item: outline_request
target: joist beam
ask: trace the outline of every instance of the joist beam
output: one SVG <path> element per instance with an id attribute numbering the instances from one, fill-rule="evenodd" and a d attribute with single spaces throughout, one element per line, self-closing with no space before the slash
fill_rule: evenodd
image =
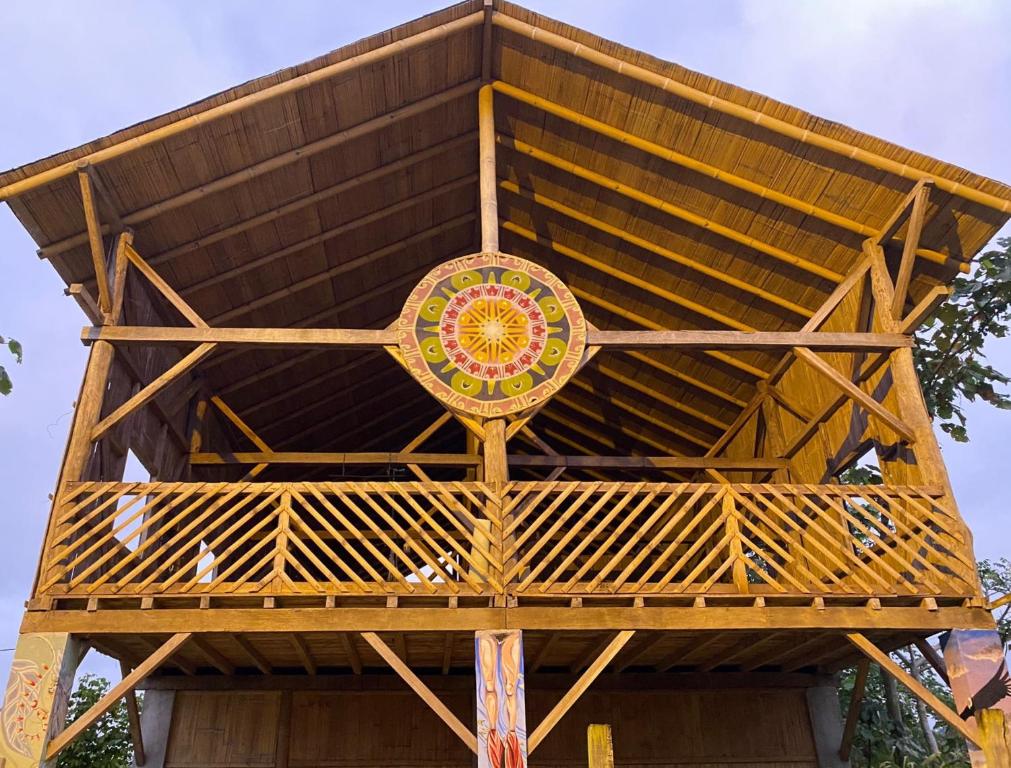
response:
<path id="1" fill-rule="evenodd" d="M 224 655 L 211 645 L 202 635 L 197 635 L 192 638 L 193 645 L 207 660 L 211 664 L 223 674 L 230 676 L 235 674 L 235 666 Z"/>
<path id="2" fill-rule="evenodd" d="M 592 662 L 575 683 L 530 734 L 528 742 L 528 754 L 532 754 L 559 721 L 569 710 L 636 632 L 630 630 L 624 630 L 618 632 L 596 659 Z"/>
<path id="3" fill-rule="evenodd" d="M 967 721 L 963 719 L 920 682 L 907 672 L 886 653 L 881 650 L 861 633 L 848 633 L 846 638 L 863 653 L 899 682 L 906 686 L 909 691 L 934 711 L 936 715 L 945 721 L 972 743 L 979 746 L 979 737 L 977 729 Z"/>
<path id="4" fill-rule="evenodd" d="M 133 137 L 119 141 L 76 160 L 69 161 L 0 188 L 0 201 L 19 196 L 71 174 L 76 170 L 77 162 L 82 161 L 97 165 L 211 122 L 346 73 L 387 59 L 459 33 L 483 22 L 483 13 L 477 12 L 453 21 L 301 75 L 212 107 Z"/>
<path id="5" fill-rule="evenodd" d="M 743 105 L 719 97 L 613 56 L 598 51 L 584 44 L 519 20 L 500 12 L 495 12 L 493 22 L 504 29 L 618 74 L 701 106 L 764 128 L 801 143 L 817 147 L 897 176 L 915 181 L 931 177 L 922 171 L 901 162 L 823 135 Z M 942 178 L 934 180 L 937 186 L 945 191 L 1001 212 L 1011 212 L 1011 201 L 967 186 L 961 183 Z"/>
<path id="6" fill-rule="evenodd" d="M 380 656 L 463 742 L 473 753 L 477 754 L 477 738 L 474 732 L 462 723 L 452 711 L 414 674 L 403 660 L 374 632 L 364 632 L 360 635 Z"/>
<path id="7" fill-rule="evenodd" d="M 497 83 L 496 88 L 511 98 L 656 157 L 694 171 L 707 178 L 714 178 L 728 185 L 749 193 L 764 200 L 771 200 L 779 204 L 864 237 L 875 235 L 878 231 L 874 226 L 864 224 L 795 198 L 787 194 L 720 169 L 628 132 L 506 83 Z M 592 182 L 623 194 L 622 185 L 616 182 L 609 184 L 604 176 L 557 157 L 557 164 L 543 157 L 538 157 L 538 150 L 531 145 L 516 141 L 515 149 Z M 920 248 L 918 255 L 940 264 L 947 262 L 947 256 L 938 252 Z"/>
<path id="8" fill-rule="evenodd" d="M 269 675 L 273 674 L 273 668 L 269 662 L 250 640 L 241 634 L 237 633 L 232 636 L 235 641 L 242 649 L 260 672 L 265 675 Z"/>
<path id="9" fill-rule="evenodd" d="M 182 632 L 174 635 L 127 675 L 87 711 L 49 742 L 46 751 L 46 760 L 51 761 L 64 749 L 107 712 L 122 698 L 135 689 L 137 685 L 169 658 L 192 636 L 190 632 Z"/>
<path id="10" fill-rule="evenodd" d="M 483 460 L 479 455 L 448 453 L 378 452 L 353 452 L 345 453 L 323 452 L 293 452 L 271 451 L 269 449 L 256 452 L 232 452 L 228 453 L 202 452 L 190 454 L 190 463 L 196 465 L 257 464 L 261 463 L 278 464 L 361 465 L 410 464 L 457 467 L 479 466 Z"/>
<path id="11" fill-rule="evenodd" d="M 302 636 L 296 633 L 291 633 L 289 638 L 303 667 L 308 674 L 313 676 L 317 674 L 318 668 L 315 660 L 312 656 L 307 644 Z"/>
<path id="12" fill-rule="evenodd" d="M 709 331 L 588 331 L 587 342 L 607 348 L 634 349 L 660 348 L 686 350 L 775 350 L 805 347 L 826 352 L 879 352 L 913 346 L 911 338 L 902 334 L 886 333 L 808 332 L 796 331 L 768 332 Z"/>
<path id="13" fill-rule="evenodd" d="M 272 347 L 300 347 L 345 349 L 374 348 L 397 343 L 396 331 L 363 329 L 293 328 L 222 328 L 121 326 L 117 327 L 86 327 L 82 333 L 82 342 L 87 345 L 97 341 L 107 341 L 118 344 L 165 345 L 175 346 L 199 344 L 215 344 Z"/>

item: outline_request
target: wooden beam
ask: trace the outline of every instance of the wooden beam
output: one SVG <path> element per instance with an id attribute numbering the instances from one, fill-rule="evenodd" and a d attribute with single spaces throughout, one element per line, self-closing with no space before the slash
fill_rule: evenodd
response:
<path id="1" fill-rule="evenodd" d="M 939 285 L 933 287 L 909 313 L 902 319 L 900 327 L 901 332 L 912 335 L 929 316 L 951 295 L 953 288 L 947 285 Z"/>
<path id="2" fill-rule="evenodd" d="M 808 348 L 804 347 L 795 347 L 793 351 L 796 356 L 833 384 L 837 388 L 882 422 L 909 444 L 915 443 L 915 437 L 911 429 L 903 420 L 896 416 L 862 389 Z"/>
<path id="3" fill-rule="evenodd" d="M 926 638 L 917 638 L 914 643 L 921 653 L 945 684 L 950 686 L 950 682 L 948 676 L 945 661 Z"/>
<path id="4" fill-rule="evenodd" d="M 727 470 L 756 471 L 769 471 L 785 468 L 788 463 L 780 459 L 758 458 L 691 457 L 669 456 L 593 456 L 571 455 L 514 455 L 508 456 L 509 466 L 524 467 L 581 467 L 635 469 L 655 468 L 660 469 L 684 469 L 701 470 L 712 467 Z"/>
<path id="5" fill-rule="evenodd" d="M 132 246 L 126 246 L 125 253 L 128 259 L 147 279 L 151 284 L 192 326 L 204 328 L 208 325 L 199 314 L 149 265 L 143 259 Z"/>
<path id="6" fill-rule="evenodd" d="M 704 262 L 683 255 L 663 246 L 635 235 L 624 229 L 588 215 L 538 192 L 523 189 L 511 182 L 504 181 L 499 184 L 504 188 L 516 190 L 526 198 L 541 206 L 618 238 L 635 247 L 652 252 L 667 260 L 760 298 L 804 317 L 811 317 L 810 310 L 779 295 L 709 266 Z M 663 201 L 630 188 L 616 181 L 584 170 L 576 173 L 572 164 L 517 140 L 499 136 L 500 143 L 514 148 L 556 167 L 563 167 L 581 177 L 590 176 L 608 189 L 615 191 L 660 210 L 664 208 Z"/>
<path id="7" fill-rule="evenodd" d="M 911 693 L 921 700 L 941 718 L 958 731 L 969 741 L 979 746 L 978 730 L 951 709 L 920 682 L 907 672 L 886 653 L 881 650 L 861 633 L 850 633 L 845 636 L 855 646 L 899 682 L 903 683 Z"/>
<path id="8" fill-rule="evenodd" d="M 576 682 L 564 695 L 532 732 L 528 740 L 528 754 L 532 754 L 554 727 L 624 646 L 635 633 L 631 630 L 622 630 L 616 635 L 598 657 L 589 666 Z"/>
<path id="9" fill-rule="evenodd" d="M 139 768 L 143 768 L 146 761 L 140 719 L 140 712 L 135 691 L 131 690 L 125 694 L 125 702 L 127 711 L 129 730 L 134 751 L 134 759 L 133 764 Z M 128 662 L 121 659 L 119 663 L 122 678 L 126 678 L 131 673 L 131 666 Z"/>
<path id="10" fill-rule="evenodd" d="M 163 389 L 187 371 L 196 365 L 216 348 L 216 343 L 202 343 L 201 344 L 152 381 L 101 421 L 91 430 L 90 437 L 91 441 L 95 441 L 124 418 L 151 400 Z M 119 326 L 118 330 L 128 330 Z"/>
<path id="11" fill-rule="evenodd" d="M 668 162 L 693 170 L 706 178 L 713 178 L 765 200 L 769 200 L 865 237 L 875 235 L 878 231 L 875 227 L 861 223 L 798 199 L 779 191 L 751 181 L 630 133 L 528 92 L 506 83 L 496 83 L 496 89 L 516 100 L 568 121 Z M 502 143 L 511 143 L 515 149 L 589 181 L 625 195 L 627 187 L 615 181 L 607 184 L 607 177 L 560 158 L 547 159 L 534 147 L 509 137 L 503 137 Z M 921 249 L 919 255 L 939 263 L 945 263 L 947 257 L 942 253 Z"/>
<path id="12" fill-rule="evenodd" d="M 341 75 L 350 71 L 376 63 L 462 32 L 483 22 L 483 13 L 476 12 L 450 22 L 298 76 L 209 108 L 133 137 L 119 141 L 76 160 L 69 161 L 0 188 L 0 201 L 19 196 L 71 174 L 77 169 L 77 162 L 84 161 L 97 165 L 227 116 L 232 115 L 256 105 Z"/>
<path id="13" fill-rule="evenodd" d="M 98 304 L 103 316 L 108 315 L 112 306 L 105 251 L 102 235 L 102 229 L 91 185 L 91 179 L 86 170 L 86 165 L 78 164 L 78 174 L 85 220 L 87 228 L 87 236 L 98 288 Z"/>
<path id="14" fill-rule="evenodd" d="M 477 739 L 475 733 L 461 722 L 451 710 L 424 684 L 383 640 L 375 632 L 362 632 L 361 636 L 383 659 L 463 742 L 473 753 L 477 754 Z"/>
<path id="15" fill-rule="evenodd" d="M 482 252 L 497 252 L 499 248 L 499 225 L 496 180 L 495 130 L 493 106 L 494 92 L 492 85 L 486 84 L 480 88 L 478 100 L 478 118 L 479 150 L 481 245 Z"/>
<path id="16" fill-rule="evenodd" d="M 895 209 L 883 225 L 870 234 L 877 245 L 884 245 L 893 239 L 895 235 L 909 216 L 912 207 L 918 198 L 921 190 L 926 184 L 933 183 L 928 179 L 921 179 L 915 183 L 913 187 L 904 197 L 902 201 Z"/>
<path id="17" fill-rule="evenodd" d="M 479 455 L 449 453 L 379 452 L 360 452 L 338 453 L 316 452 L 278 452 L 268 450 L 258 452 L 234 452 L 228 453 L 202 452 L 190 454 L 190 463 L 197 465 L 266 464 L 366 465 L 407 464 L 459 467 L 479 466 L 483 461 Z"/>
<path id="18" fill-rule="evenodd" d="M 408 169 L 413 169 L 430 160 L 461 149 L 473 143 L 477 139 L 471 131 L 461 135 L 436 144 L 343 180 L 335 184 L 271 209 L 260 214 L 211 231 L 194 240 L 189 241 L 164 251 L 148 255 L 147 260 L 150 265 L 155 266 L 170 261 L 178 256 L 195 252 L 266 223 L 274 222 L 290 214 Z M 197 287 L 190 286 L 181 292 L 185 295 Z"/>
<path id="19" fill-rule="evenodd" d="M 604 724 L 590 724 L 587 728 L 587 742 L 588 768 L 614 768 L 614 758 L 611 726 Z"/>
<path id="20" fill-rule="evenodd" d="M 235 666 L 225 656 L 212 646 L 200 635 L 195 635 L 192 639 L 192 643 L 209 662 L 223 674 L 231 676 L 235 674 Z"/>
<path id="21" fill-rule="evenodd" d="M 210 402 L 249 440 L 261 451 L 271 452 L 270 446 L 229 406 L 224 402 L 220 396 L 215 395 L 210 398 Z M 267 467 L 267 463 L 257 463 L 242 479 L 249 480 L 262 473 Z"/>
<path id="22" fill-rule="evenodd" d="M 827 352 L 848 352 L 889 351 L 912 346 L 912 339 L 902 334 L 888 333 L 806 332 L 751 332 L 698 330 L 694 331 L 663 330 L 655 331 L 599 331 L 588 331 L 586 343 L 608 347 L 615 347 L 623 349 L 645 349 L 652 348 L 702 350 L 771 350 L 804 347 Z"/>
<path id="23" fill-rule="evenodd" d="M 352 633 L 343 632 L 338 635 L 345 653 L 348 658 L 349 665 L 354 675 L 361 675 L 363 671 L 362 661 L 357 649 L 354 644 Z"/>
<path id="24" fill-rule="evenodd" d="M 235 641 L 242 649 L 261 673 L 265 675 L 269 675 L 273 674 L 273 668 L 269 662 L 256 648 L 248 639 L 241 634 L 237 633 L 232 636 Z"/>
<path id="25" fill-rule="evenodd" d="M 838 752 L 840 758 L 844 763 L 849 761 L 853 741 L 858 723 L 861 705 L 865 690 L 870 664 L 869 660 L 863 658 L 857 665 L 855 678 L 848 709 L 841 743 Z"/>
<path id="26" fill-rule="evenodd" d="M 812 131 L 808 128 L 773 117 L 765 113 L 725 99 L 605 53 L 579 42 L 524 22 L 500 12 L 495 12 L 492 22 L 505 29 L 613 72 L 699 105 L 759 126 L 804 144 L 818 147 L 846 158 L 907 179 L 917 180 L 931 176 L 906 164 Z M 942 178 L 934 181 L 939 188 L 952 194 L 1002 212 L 1011 212 L 1011 201 L 967 186 L 961 183 Z"/>
<path id="27" fill-rule="evenodd" d="M 177 651 L 192 635 L 188 632 L 181 632 L 174 635 L 126 676 L 87 711 L 48 743 L 46 753 L 46 761 L 53 760 L 58 754 L 115 705 L 123 697 L 134 690 L 137 685 Z"/>
<path id="28" fill-rule="evenodd" d="M 397 332 L 392 330 L 313 328 L 211 328 L 117 326 L 113 327 L 87 327 L 82 332 L 82 342 L 86 345 L 96 341 L 107 341 L 118 344 L 165 345 L 219 344 L 228 345 L 297 347 L 342 349 L 373 348 L 397 344 Z"/>
<path id="29" fill-rule="evenodd" d="M 316 675 L 318 670 L 317 665 L 303 637 L 297 633 L 293 633 L 288 636 L 304 668 L 309 675 Z"/>
<path id="30" fill-rule="evenodd" d="M 894 320 L 898 320 L 902 317 L 914 269 L 917 249 L 925 221 L 926 211 L 932 187 L 932 183 L 918 182 L 917 190 L 910 214 L 900 262 L 895 281 L 895 287 L 891 307 L 891 314 Z"/>

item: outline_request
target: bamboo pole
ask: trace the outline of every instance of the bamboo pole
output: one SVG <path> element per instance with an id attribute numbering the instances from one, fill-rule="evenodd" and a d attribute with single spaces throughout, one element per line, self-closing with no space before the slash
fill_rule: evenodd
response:
<path id="1" fill-rule="evenodd" d="M 482 252 L 497 252 L 499 248 L 498 211 L 496 180 L 495 130 L 493 105 L 494 95 L 493 85 L 481 86 L 478 99 L 479 123 L 479 151 L 481 234 Z"/>
<path id="2" fill-rule="evenodd" d="M 937 178 L 902 163 L 773 117 L 760 111 L 726 100 L 631 63 L 595 50 L 575 41 L 496 12 L 493 18 L 495 24 L 516 34 L 536 41 L 575 57 L 699 105 L 759 126 L 804 144 L 817 147 L 897 176 L 915 181 L 922 179 L 933 178 L 937 187 L 949 193 L 1001 212 L 1011 212 L 1011 198 L 1002 198 L 944 178 Z"/>
<path id="3" fill-rule="evenodd" d="M 235 99 L 146 132 L 46 170 L 0 188 L 0 201 L 11 199 L 70 175 L 76 171 L 78 159 L 93 165 L 100 164 L 184 132 L 281 96 L 289 94 L 356 69 L 367 66 L 449 37 L 483 22 L 483 12 L 476 12 L 466 16 L 319 69 Z"/>

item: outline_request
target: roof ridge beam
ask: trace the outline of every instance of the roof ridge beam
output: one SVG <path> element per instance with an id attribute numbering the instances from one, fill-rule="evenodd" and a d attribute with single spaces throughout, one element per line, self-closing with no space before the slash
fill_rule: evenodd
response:
<path id="1" fill-rule="evenodd" d="M 0 188 L 0 201 L 10 199 L 74 173 L 78 160 L 84 160 L 94 165 L 110 160 L 213 121 L 236 113 L 255 105 L 305 88 L 322 81 L 336 77 L 348 71 L 366 66 L 448 37 L 482 23 L 485 14 L 479 11 L 382 46 L 303 74 L 186 117 L 61 164 Z"/>
<path id="2" fill-rule="evenodd" d="M 401 107 L 379 115 L 315 141 L 275 155 L 143 208 L 121 216 L 123 223 L 131 227 L 207 196 L 224 190 L 295 162 L 348 142 L 469 94 L 478 89 L 479 81 L 475 79 L 457 85 Z M 40 249 L 40 256 L 44 258 L 67 251 L 80 245 L 87 241 L 87 233 L 82 233 L 53 243 Z"/>
<path id="3" fill-rule="evenodd" d="M 764 128 L 804 144 L 808 144 L 900 177 L 915 181 L 933 178 L 939 189 L 1003 213 L 1011 212 L 1011 199 L 999 197 L 964 185 L 946 178 L 933 176 L 902 163 L 773 117 L 765 113 L 727 100 L 656 73 L 637 65 L 603 53 L 585 45 L 511 17 L 498 10 L 493 14 L 493 24 L 618 74 L 648 85 L 680 98 Z"/>

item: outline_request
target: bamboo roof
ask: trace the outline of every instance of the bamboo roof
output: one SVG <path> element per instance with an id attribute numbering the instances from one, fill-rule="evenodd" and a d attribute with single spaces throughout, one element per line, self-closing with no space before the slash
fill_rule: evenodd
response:
<path id="1" fill-rule="evenodd" d="M 381 328 L 391 323 L 418 279 L 435 263 L 478 250 L 477 96 L 485 55 L 494 81 L 502 250 L 546 265 L 573 289 L 588 319 L 599 328 L 798 330 L 861 256 L 861 242 L 883 226 L 920 178 L 936 181 L 920 246 L 931 253 L 916 262 L 910 301 L 954 277 L 1011 216 L 1011 187 L 497 0 L 490 44 L 485 45 L 484 2 L 469 0 L 81 146 L 0 174 L 0 193 L 66 283 L 95 284 L 75 163 L 88 160 L 114 211 L 104 210 L 104 220 L 133 228 L 136 248 L 212 326 Z M 208 383 L 276 450 L 397 450 L 440 412 L 440 406 L 381 352 L 260 350 L 218 352 L 201 369 Z M 539 432 L 562 452 L 702 454 L 735 419 L 777 357 L 769 352 L 740 352 L 723 361 L 704 354 L 652 352 L 600 355 L 538 416 Z M 184 322 L 165 308 L 168 324 Z"/>

